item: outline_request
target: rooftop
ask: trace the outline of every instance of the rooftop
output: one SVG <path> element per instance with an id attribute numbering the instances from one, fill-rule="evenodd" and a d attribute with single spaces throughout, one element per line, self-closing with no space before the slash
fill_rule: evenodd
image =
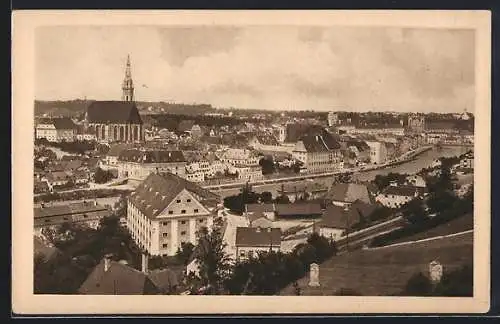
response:
<path id="1" fill-rule="evenodd" d="M 269 228 L 237 227 L 236 232 L 236 247 L 265 247 L 273 245 L 274 246 L 281 246 L 281 228 Z"/>

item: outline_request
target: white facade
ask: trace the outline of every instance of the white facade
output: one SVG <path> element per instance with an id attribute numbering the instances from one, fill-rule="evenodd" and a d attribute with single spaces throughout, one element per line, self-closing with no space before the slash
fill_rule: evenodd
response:
<path id="1" fill-rule="evenodd" d="M 55 125 L 50 123 L 50 124 L 39 123 L 36 127 L 35 135 L 37 139 L 45 138 L 50 142 L 63 142 L 61 141 L 71 142 L 75 140 L 76 136 L 76 129 L 56 129 Z"/>
<path id="2" fill-rule="evenodd" d="M 386 146 L 384 142 L 372 141 L 366 141 L 366 142 L 370 148 L 370 162 L 374 164 L 382 164 L 386 162 L 388 157 L 388 154 Z"/>
<path id="3" fill-rule="evenodd" d="M 341 169 L 342 155 L 340 150 L 325 151 L 313 152 L 308 152 L 305 147 L 302 141 L 298 141 L 295 146 L 292 153 L 293 158 L 302 162 L 309 173 L 315 173 L 332 172 Z"/>
<path id="4" fill-rule="evenodd" d="M 118 178 L 128 178 L 132 180 L 141 181 L 145 179 L 148 175 L 154 172 L 168 172 L 185 178 L 186 172 L 185 168 L 186 164 L 185 162 L 151 163 L 143 163 L 123 161 L 117 161 L 116 166 L 118 170 Z"/>
<path id="5" fill-rule="evenodd" d="M 333 239 L 334 241 L 338 240 L 342 237 L 345 230 L 344 229 L 325 227 L 321 227 L 320 230 L 320 235 L 325 237 L 329 239 Z"/>
<path id="6" fill-rule="evenodd" d="M 143 213 L 129 200 L 127 211 L 127 227 L 136 243 L 147 251 L 150 255 L 163 255 L 174 256 L 180 247 L 182 242 L 189 242 L 196 245 L 196 232 L 202 227 L 212 228 L 214 215 L 196 199 L 193 194 L 184 189 L 172 201 L 166 208 L 153 218 L 149 218 Z"/>
<path id="7" fill-rule="evenodd" d="M 276 246 L 270 246 L 266 247 L 258 246 L 238 247 L 236 248 L 237 252 L 236 256 L 238 260 L 242 261 L 250 258 L 251 257 L 257 257 L 259 252 L 270 252 L 271 250 L 274 252 L 279 252 L 282 246 L 278 245 Z"/>
<path id="8" fill-rule="evenodd" d="M 328 113 L 328 126 L 331 126 L 329 127 L 336 125 L 338 122 L 338 114 L 332 111 Z"/>
<path id="9" fill-rule="evenodd" d="M 380 193 L 375 199 L 378 202 L 384 206 L 390 208 L 397 208 L 401 207 L 412 200 L 418 197 L 418 194 L 412 195 L 413 196 L 401 195 L 396 195 Z"/>

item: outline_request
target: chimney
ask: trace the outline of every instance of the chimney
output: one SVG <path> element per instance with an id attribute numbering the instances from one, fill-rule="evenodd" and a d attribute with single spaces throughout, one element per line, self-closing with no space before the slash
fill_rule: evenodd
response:
<path id="1" fill-rule="evenodd" d="M 144 273 L 148 273 L 149 268 L 148 265 L 148 257 L 146 253 L 144 253 L 140 256 L 142 257 L 141 267 L 142 267 L 141 271 Z"/>
<path id="2" fill-rule="evenodd" d="M 111 265 L 112 258 L 112 254 L 106 254 L 104 257 L 104 271 L 106 272 L 110 269 Z"/>

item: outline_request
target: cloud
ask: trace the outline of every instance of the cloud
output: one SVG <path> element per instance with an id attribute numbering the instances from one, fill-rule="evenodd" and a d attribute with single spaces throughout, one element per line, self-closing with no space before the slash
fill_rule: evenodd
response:
<path id="1" fill-rule="evenodd" d="M 131 53 L 135 85 L 147 84 L 149 88 L 138 88 L 136 94 L 137 100 L 164 100 L 211 103 L 216 106 L 273 109 L 320 109 L 426 111 L 474 111 L 474 34 L 472 30 L 443 30 L 394 28 L 324 27 L 254 26 L 245 28 L 213 27 L 155 28 L 151 27 L 79 27 L 52 29 L 40 33 L 37 38 L 37 96 L 42 98 L 73 97 L 86 93 L 90 97 L 106 99 L 119 98 L 125 58 L 127 53 Z"/>

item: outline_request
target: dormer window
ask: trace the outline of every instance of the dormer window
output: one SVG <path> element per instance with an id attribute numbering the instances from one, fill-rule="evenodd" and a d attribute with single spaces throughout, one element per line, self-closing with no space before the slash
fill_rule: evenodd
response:
<path id="1" fill-rule="evenodd" d="M 181 200 L 179 199 L 175 202 L 180 203 L 181 203 Z"/>

